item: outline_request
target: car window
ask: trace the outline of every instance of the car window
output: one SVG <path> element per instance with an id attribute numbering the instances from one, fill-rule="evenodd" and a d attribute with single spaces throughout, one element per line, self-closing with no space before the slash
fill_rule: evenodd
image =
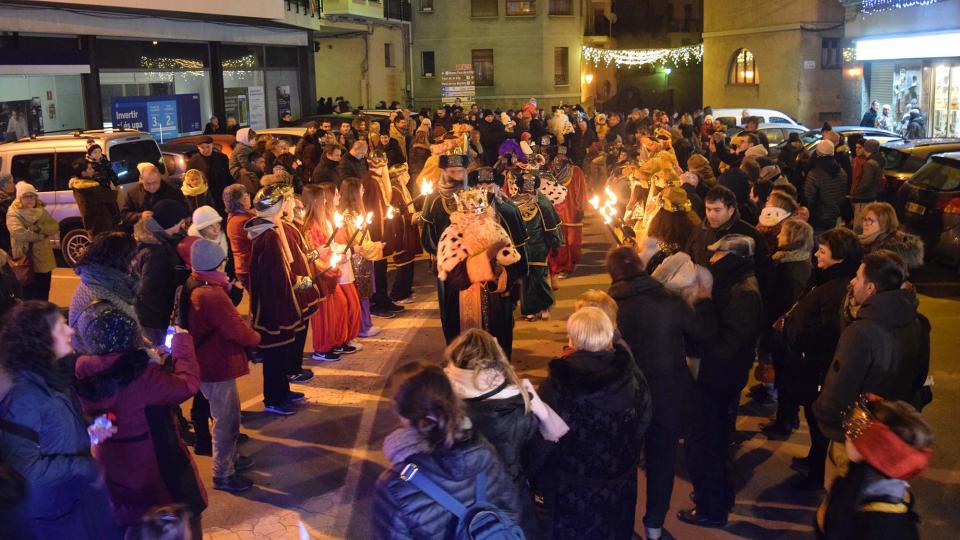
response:
<path id="1" fill-rule="evenodd" d="M 945 191 L 951 191 L 960 189 L 960 165 L 947 161 L 938 159 L 935 157 L 933 161 L 929 162 L 913 175 L 910 181 L 911 183 L 929 187 L 936 190 Z"/>
<path id="2" fill-rule="evenodd" d="M 774 116 L 772 116 L 767 119 L 768 124 L 769 123 L 774 123 L 791 124 L 793 123 L 790 119 L 782 117 Z"/>
<path id="3" fill-rule="evenodd" d="M 166 173 L 165 165 L 160 151 L 155 141 L 151 139 L 129 142 L 124 142 L 113 145 L 108 148 L 109 158 L 117 175 L 120 185 L 139 181 L 139 171 L 136 165 L 142 162 L 149 162 L 157 166 L 161 173 Z"/>
<path id="4" fill-rule="evenodd" d="M 25 181 L 31 184 L 40 192 L 48 192 L 53 190 L 54 156 L 53 152 L 46 153 L 26 154 L 14 156 L 11 161 L 11 174 L 16 181 Z"/>
<path id="5" fill-rule="evenodd" d="M 909 154 L 893 148 L 885 148 L 881 147 L 881 153 L 884 158 L 885 164 L 884 168 L 887 170 L 899 169 L 907 160 Z"/>
<path id="6" fill-rule="evenodd" d="M 927 156 L 913 154 L 905 161 L 901 167 L 901 172 L 911 173 L 916 171 L 920 169 L 927 161 Z"/>
<path id="7" fill-rule="evenodd" d="M 78 162 L 85 160 L 86 153 L 82 152 L 57 152 L 57 162 L 55 184 L 55 190 L 62 191 L 69 189 L 69 181 L 74 175 Z"/>
<path id="8" fill-rule="evenodd" d="M 811 143 L 816 142 L 822 139 L 822 135 L 820 131 L 809 131 L 801 134 L 801 140 L 805 146 Z"/>
<path id="9" fill-rule="evenodd" d="M 767 136 L 770 145 L 777 145 L 784 140 L 784 135 L 782 130 L 778 128 L 771 129 L 767 129 L 763 131 Z"/>

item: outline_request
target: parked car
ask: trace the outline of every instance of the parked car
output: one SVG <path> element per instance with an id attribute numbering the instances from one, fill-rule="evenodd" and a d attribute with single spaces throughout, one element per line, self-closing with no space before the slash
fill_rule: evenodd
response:
<path id="1" fill-rule="evenodd" d="M 800 135 L 810 130 L 804 126 L 772 123 L 758 124 L 758 131 L 764 133 L 767 137 L 770 146 L 769 151 L 770 157 L 776 157 L 779 153 L 779 145 L 787 139 L 791 133 L 796 133 Z M 745 129 L 742 127 L 736 127 L 727 129 L 727 136 L 730 137 L 731 143 L 735 145 L 739 142 L 739 134 Z"/>
<path id="2" fill-rule="evenodd" d="M 214 150 L 221 152 L 229 158 L 232 154 L 233 148 L 236 142 L 234 135 L 217 134 L 209 135 L 214 141 Z M 190 135 L 171 139 L 166 143 L 171 144 L 189 144 L 196 145 L 199 140 L 207 136 L 203 135 Z"/>
<path id="3" fill-rule="evenodd" d="M 858 126 L 833 126 L 832 130 L 840 134 L 844 142 L 852 136 L 861 136 L 867 139 L 875 139 L 882 144 L 903 139 L 899 134 L 892 132 L 876 128 L 869 128 Z M 812 152 L 817 143 L 822 139 L 821 129 L 818 128 L 801 133 L 800 138 L 806 151 Z M 787 143 L 783 142 L 779 145 L 781 148 Z"/>
<path id="4" fill-rule="evenodd" d="M 889 142 L 881 145 L 881 153 L 885 158 L 884 189 L 883 199 L 890 202 L 894 201 L 899 190 L 903 184 L 911 178 L 913 174 L 923 166 L 931 155 L 940 153 L 960 151 L 960 138 L 930 138 L 926 139 L 899 140 Z"/>
<path id="5" fill-rule="evenodd" d="M 739 126 L 743 128 L 742 115 L 743 111 L 747 110 L 750 116 L 759 118 L 761 123 L 800 125 L 801 124 L 785 113 L 775 110 L 745 107 L 741 108 L 714 108 L 712 116 L 714 120 L 719 120 L 730 128 Z"/>
<path id="6" fill-rule="evenodd" d="M 951 254 L 955 259 L 957 254 L 960 229 L 960 152 L 951 152 L 931 156 L 927 162 L 900 188 L 895 205 L 900 219 L 905 229 L 921 237 L 927 249 L 942 256 Z"/>
<path id="7" fill-rule="evenodd" d="M 122 130 L 106 130 L 76 131 L 70 134 L 41 136 L 0 144 L 0 172 L 11 174 L 16 181 L 25 180 L 37 187 L 40 199 L 45 204 L 49 213 L 60 223 L 60 237 L 51 240 L 55 248 L 60 250 L 66 263 L 73 266 L 89 242 L 72 190 L 68 186 L 74 170 L 74 164 L 86 155 L 87 140 L 92 139 L 103 148 L 117 175 L 120 186 L 119 198 L 121 203 L 127 189 L 139 180 L 137 165 L 142 162 L 154 163 L 163 174 L 166 170 L 160 149 L 150 133 Z"/>
<path id="8" fill-rule="evenodd" d="M 271 128 L 260 130 L 255 130 L 258 136 L 261 135 L 269 135 L 277 139 L 283 140 L 288 143 L 291 153 L 294 152 L 297 145 L 307 130 L 305 127 L 285 127 L 283 128 Z"/>
<path id="9" fill-rule="evenodd" d="M 168 181 L 177 186 L 182 185 L 182 178 L 187 169 L 187 164 L 192 156 L 199 151 L 195 145 L 187 143 L 165 143 L 160 145 L 166 170 L 166 176 Z"/>

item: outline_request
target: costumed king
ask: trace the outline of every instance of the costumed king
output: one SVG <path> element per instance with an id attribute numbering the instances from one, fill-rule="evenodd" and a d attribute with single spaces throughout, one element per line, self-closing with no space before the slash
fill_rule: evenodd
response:
<path id="1" fill-rule="evenodd" d="M 519 209 L 526 228 L 528 237 L 526 249 L 528 259 L 529 271 L 523 282 L 523 290 L 521 302 L 521 313 L 525 320 L 549 319 L 549 310 L 555 301 L 548 274 L 548 255 L 563 245 L 563 238 L 560 229 L 560 219 L 553 205 L 540 190 L 540 173 L 534 170 L 527 170 L 521 175 L 517 195 L 512 199 Z"/>
<path id="2" fill-rule="evenodd" d="M 566 154 L 566 147 L 560 147 L 557 154 L 550 164 L 550 170 L 555 178 L 556 184 L 566 189 L 566 196 L 562 202 L 554 204 L 556 211 L 562 223 L 561 227 L 564 241 L 564 245 L 558 248 L 555 254 L 549 256 L 550 275 L 556 275 L 559 279 L 563 279 L 573 272 L 582 257 L 581 245 L 582 241 L 584 207 L 588 190 L 584 174 L 581 168 L 573 163 Z"/>

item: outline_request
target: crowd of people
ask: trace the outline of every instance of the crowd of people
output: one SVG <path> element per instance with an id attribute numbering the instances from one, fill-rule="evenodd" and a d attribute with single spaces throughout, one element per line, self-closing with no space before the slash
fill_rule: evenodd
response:
<path id="1" fill-rule="evenodd" d="M 308 122 L 297 146 L 239 127 L 229 159 L 203 137 L 179 188 L 163 179 L 155 163 L 140 163 L 138 182 L 117 205 L 111 167 L 93 140 L 70 182 L 92 241 L 75 268 L 81 281 L 65 314 L 47 301 L 54 260 L 48 239 L 58 231 L 31 184 L 0 177 L 0 202 L 7 207 L 1 255 L 4 318 L 0 331 L 0 512 L 24 538 L 148 538 L 171 522 L 197 536 L 207 499 L 193 455 L 212 455 L 214 489 L 241 493 L 254 485 L 242 472 L 256 465 L 243 453 L 237 380 L 262 365 L 264 412 L 282 417 L 296 414 L 306 395 L 291 388 L 315 377 L 304 362 L 309 334 L 314 362 L 334 362 L 363 350 L 363 340 L 381 332 L 374 320 L 402 317 L 413 295 L 416 268 L 433 272 L 445 345 L 442 363 L 404 365 L 388 380 L 401 426 L 386 438 L 383 449 L 392 465 L 377 482 L 373 527 L 380 538 L 447 538 L 480 532 L 496 538 L 632 538 L 637 499 L 644 500 L 644 537 L 660 539 L 672 499 L 675 466 L 682 454 L 694 488 L 691 509 L 678 509 L 679 520 L 703 527 L 725 527 L 737 495 L 729 474 L 729 448 L 738 443 L 737 408 L 754 369 L 753 399 L 778 405 L 764 435 L 781 440 L 797 429 L 802 408 L 810 431 L 809 454 L 795 461 L 797 490 L 829 490 L 816 526 L 826 538 L 861 538 L 863 531 L 896 529 L 901 539 L 917 533 L 908 482 L 928 461 L 933 435 L 918 411 L 931 401 L 929 322 L 920 314 L 908 271 L 923 264 L 922 242 L 899 228 L 895 210 L 881 199 L 879 147 L 873 139 L 848 141 L 828 128 L 812 153 L 791 138 L 774 159 L 754 117 L 732 142 L 708 108 L 679 116 L 646 109 L 590 115 L 577 105 L 543 110 L 533 98 L 517 110 L 492 110 L 456 105 L 418 112 L 398 108 L 382 121 L 360 115 L 349 121 Z M 581 263 L 584 216 L 592 207 L 616 244 L 605 257 L 612 286 L 582 294 L 566 323 L 568 343 L 538 387 L 519 377 L 511 362 L 515 324 L 550 318 L 556 292 Z M 638 494 L 637 468 L 646 473 L 646 493 Z M 179 407 L 192 398 L 188 422 Z M 249 316 L 237 309 L 247 296 Z"/>

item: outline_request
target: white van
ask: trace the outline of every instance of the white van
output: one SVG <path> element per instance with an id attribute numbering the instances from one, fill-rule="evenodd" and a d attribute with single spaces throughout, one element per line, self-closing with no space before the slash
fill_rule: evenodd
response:
<path id="1" fill-rule="evenodd" d="M 137 131 L 123 130 L 101 130 L 79 131 L 70 134 L 38 136 L 0 144 L 0 172 L 12 175 L 15 181 L 27 181 L 37 188 L 40 200 L 46 205 L 47 210 L 60 224 L 60 234 L 55 243 L 55 247 L 60 249 L 66 263 L 73 266 L 89 242 L 72 190 L 67 187 L 77 161 L 86 158 L 87 139 L 92 139 L 103 148 L 117 175 L 119 184 L 121 204 L 127 188 L 139 180 L 138 163 L 145 162 L 155 163 L 162 174 L 165 170 L 164 163 L 159 147 L 150 134 Z"/>
<path id="2" fill-rule="evenodd" d="M 742 121 L 743 115 L 743 111 L 747 111 L 749 116 L 759 117 L 759 123 L 771 123 L 801 125 L 788 115 L 779 111 L 767 109 L 753 108 L 745 107 L 743 108 L 714 108 L 712 116 L 714 120 L 719 120 L 729 127 L 743 126 L 746 124 Z"/>

